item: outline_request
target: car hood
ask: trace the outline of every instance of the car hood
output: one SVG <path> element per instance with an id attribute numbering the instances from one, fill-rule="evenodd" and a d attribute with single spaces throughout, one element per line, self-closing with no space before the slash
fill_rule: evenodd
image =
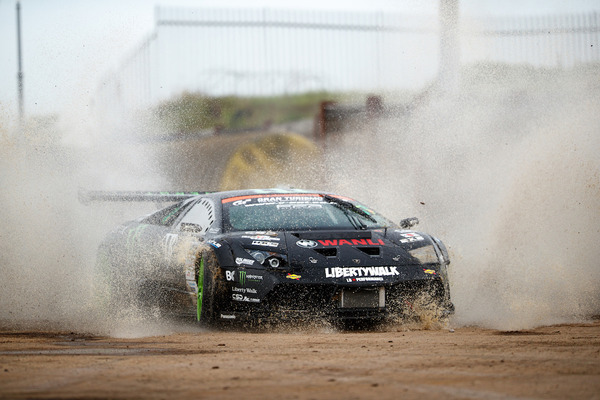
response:
<path id="1" fill-rule="evenodd" d="M 313 266 L 327 267 L 352 266 L 420 265 L 420 261 L 411 255 L 410 251 L 433 244 L 432 238 L 428 235 L 414 231 L 394 229 L 375 229 L 373 230 L 330 230 L 283 232 L 243 232 L 228 235 L 228 241 L 235 247 L 240 246 L 246 249 L 253 249 L 282 254 L 287 258 L 289 265 L 292 269 L 301 269 Z"/>
<path id="2" fill-rule="evenodd" d="M 377 230 L 343 231 L 317 231 L 285 233 L 289 263 L 292 268 L 304 268 L 312 266 L 329 267 L 364 267 L 377 266 L 420 265 L 420 261 L 410 255 L 409 250 L 433 244 L 431 240 L 427 235 L 409 231 L 378 229 Z M 403 235 L 410 235 L 419 239 L 412 242 L 401 242 L 406 239 Z"/>

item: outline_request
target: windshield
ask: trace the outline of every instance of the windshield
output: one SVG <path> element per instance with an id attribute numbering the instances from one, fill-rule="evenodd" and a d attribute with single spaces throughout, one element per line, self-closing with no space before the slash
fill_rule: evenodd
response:
<path id="1" fill-rule="evenodd" d="M 254 195 L 223 199 L 223 214 L 226 230 L 241 231 L 284 230 L 367 229 L 385 227 L 391 224 L 385 218 L 364 206 L 352 200 L 343 197 L 315 194 L 293 194 L 291 195 Z"/>

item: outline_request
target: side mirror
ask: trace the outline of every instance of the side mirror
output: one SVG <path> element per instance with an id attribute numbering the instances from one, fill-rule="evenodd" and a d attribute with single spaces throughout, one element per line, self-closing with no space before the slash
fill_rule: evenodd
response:
<path id="1" fill-rule="evenodd" d="M 400 221 L 400 227 L 404 229 L 408 229 L 418 224 L 419 222 L 418 218 L 414 217 L 410 217 L 412 218 L 407 218 Z"/>

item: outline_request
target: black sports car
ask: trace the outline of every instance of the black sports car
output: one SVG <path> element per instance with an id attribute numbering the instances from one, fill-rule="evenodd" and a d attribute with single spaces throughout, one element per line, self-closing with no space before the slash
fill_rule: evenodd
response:
<path id="1" fill-rule="evenodd" d="M 298 190 L 267 189 L 205 193 L 89 192 L 83 194 L 82 200 L 131 200 L 172 201 L 177 203 L 114 229 L 99 247 L 98 258 L 99 286 L 109 302 L 116 305 L 134 301 L 173 312 L 193 313 L 199 322 L 209 325 L 238 321 L 257 323 L 265 321 L 302 320 L 309 318 L 325 318 L 343 326 L 359 322 L 375 322 L 411 316 L 417 307 L 433 307 L 439 316 L 454 312 L 449 293 L 447 268 L 450 263 L 447 250 L 441 241 L 429 235 L 409 229 L 419 221 L 410 217 L 396 225 L 357 201 L 336 194 Z"/>

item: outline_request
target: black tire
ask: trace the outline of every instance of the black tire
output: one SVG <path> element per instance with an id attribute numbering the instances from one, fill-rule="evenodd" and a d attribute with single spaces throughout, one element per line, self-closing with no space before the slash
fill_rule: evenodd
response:
<path id="1" fill-rule="evenodd" d="M 216 255 L 211 251 L 206 250 L 202 251 L 196 263 L 196 279 L 198 287 L 197 308 L 197 321 L 204 326 L 211 327 L 215 325 L 218 319 L 217 294 L 217 289 L 219 285 L 219 279 L 221 274 Z"/>

